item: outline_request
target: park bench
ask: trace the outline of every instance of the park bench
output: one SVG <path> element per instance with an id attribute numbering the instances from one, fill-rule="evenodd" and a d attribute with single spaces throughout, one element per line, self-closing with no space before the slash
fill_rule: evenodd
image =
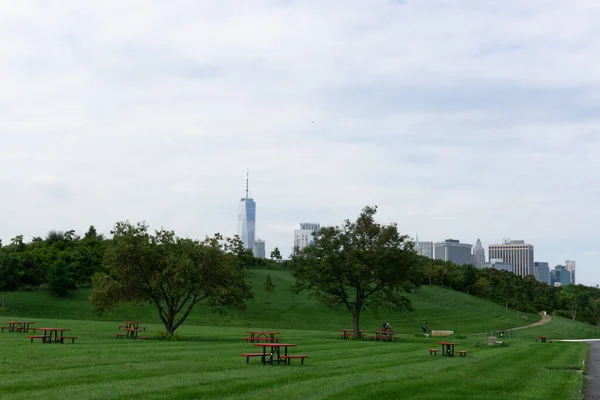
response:
<path id="1" fill-rule="evenodd" d="M 437 353 L 438 349 L 428 349 L 430 356 L 433 355 L 437 355 Z"/>
<path id="2" fill-rule="evenodd" d="M 243 353 L 240 355 L 246 357 L 247 361 L 247 363 L 249 362 L 249 358 L 252 357 L 261 357 L 261 360 L 264 355 L 263 353 Z M 270 357 L 270 354 L 266 354 L 269 355 Z"/>
<path id="3" fill-rule="evenodd" d="M 40 339 L 44 340 L 45 337 L 42 335 L 31 335 L 27 337 L 27 338 L 31 339 L 31 343 L 33 343 L 33 340 L 36 339 Z"/>
<path id="4" fill-rule="evenodd" d="M 466 357 L 467 353 L 467 351 L 465 350 L 460 350 L 456 351 L 457 355 L 458 353 L 460 357 L 464 357 L 462 356 Z"/>
<path id="5" fill-rule="evenodd" d="M 291 359 L 297 358 L 295 359 L 301 359 L 301 364 L 303 365 L 305 357 L 306 358 L 308 358 L 308 355 L 285 355 L 279 357 L 285 361 L 287 365 L 291 365 Z"/>
<path id="6" fill-rule="evenodd" d="M 117 333 L 115 334 L 116 338 L 124 338 L 125 336 L 125 334 L 123 333 Z"/>
<path id="7" fill-rule="evenodd" d="M 63 343 L 64 343 L 65 338 L 66 339 L 70 339 L 72 340 L 72 344 L 74 344 L 75 340 L 79 338 L 76 336 L 63 336 L 60 338 L 60 342 Z"/>
<path id="8" fill-rule="evenodd" d="M 143 340 L 148 340 L 148 336 L 138 336 L 138 339 Z"/>
<path id="9" fill-rule="evenodd" d="M 248 341 L 252 342 L 256 341 L 256 342 L 260 341 L 273 342 L 278 342 L 283 338 L 277 337 L 278 338 L 262 337 L 253 337 L 255 338 L 249 337 L 245 337 L 241 339 L 244 341 Z"/>
<path id="10" fill-rule="evenodd" d="M 1 326 L 0 328 L 3 333 L 5 329 L 9 330 L 11 328 L 7 326 Z"/>

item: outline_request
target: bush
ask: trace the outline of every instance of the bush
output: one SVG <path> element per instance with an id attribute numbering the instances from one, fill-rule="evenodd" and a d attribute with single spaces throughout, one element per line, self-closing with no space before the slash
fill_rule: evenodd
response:
<path id="1" fill-rule="evenodd" d="M 155 340 L 170 341 L 180 341 L 181 339 L 180 335 L 176 332 L 172 335 L 161 329 L 153 336 L 154 341 Z"/>

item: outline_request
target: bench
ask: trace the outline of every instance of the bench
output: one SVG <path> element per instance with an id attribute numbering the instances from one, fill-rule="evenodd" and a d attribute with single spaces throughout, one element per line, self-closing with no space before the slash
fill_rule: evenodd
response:
<path id="1" fill-rule="evenodd" d="M 125 336 L 125 334 L 123 333 L 116 333 L 115 336 L 116 334 L 116 338 L 124 338 Z"/>
<path id="2" fill-rule="evenodd" d="M 31 335 L 27 337 L 27 338 L 31 339 L 31 343 L 33 343 L 33 340 L 36 339 L 40 339 L 44 340 L 45 337 L 42 335 Z"/>
<path id="3" fill-rule="evenodd" d="M 428 350 L 430 354 L 430 356 L 433 355 L 437 355 L 437 353 L 438 349 L 428 349 Z"/>
<path id="4" fill-rule="evenodd" d="M 64 343 L 65 338 L 66 339 L 71 339 L 73 344 L 74 344 L 75 340 L 79 338 L 75 336 L 62 336 L 60 342 L 63 343 Z"/>
<path id="5" fill-rule="evenodd" d="M 343 339 L 355 337 L 353 333 L 342 333 L 338 335 L 341 338 L 345 338 Z"/>
<path id="6" fill-rule="evenodd" d="M 303 365 L 305 357 L 306 358 L 308 358 L 308 355 L 290 355 L 286 356 L 284 355 L 279 357 L 285 361 L 287 365 L 291 365 L 291 359 L 297 358 L 295 359 L 301 359 L 301 364 Z"/>
<path id="7" fill-rule="evenodd" d="M 247 361 L 247 363 L 249 362 L 249 358 L 252 357 L 261 357 L 261 359 L 265 355 L 262 353 L 243 353 L 240 355 L 246 357 Z M 269 355 L 270 357 L 270 354 L 266 354 Z M 264 360 L 260 360 L 263 361 L 265 361 Z"/>
<path id="8" fill-rule="evenodd" d="M 460 350 L 456 351 L 457 355 L 458 353 L 460 357 L 464 357 L 462 356 L 466 357 L 467 353 L 467 351 L 465 350 Z"/>
<path id="9" fill-rule="evenodd" d="M 3 326 L 1 327 L 0 328 L 3 333 L 5 329 L 9 330 L 11 328 L 7 326 Z"/>
<path id="10" fill-rule="evenodd" d="M 261 341 L 275 342 L 279 342 L 282 338 L 278 337 L 273 339 L 268 337 L 256 337 L 252 338 L 246 337 L 241 339 L 244 341 L 251 341 L 249 342 L 258 341 L 256 342 Z"/>
<path id="11" fill-rule="evenodd" d="M 148 340 L 148 336 L 138 336 L 138 339 L 143 340 Z"/>

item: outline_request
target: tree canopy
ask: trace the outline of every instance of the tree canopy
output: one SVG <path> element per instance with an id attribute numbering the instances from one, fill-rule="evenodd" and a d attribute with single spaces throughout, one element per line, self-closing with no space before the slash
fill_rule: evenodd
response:
<path id="1" fill-rule="evenodd" d="M 174 232 L 161 229 L 150 235 L 146 223 L 132 224 L 128 222 L 118 222 L 112 232 L 113 236 L 104 258 L 105 270 L 94 275 L 92 279 L 93 287 L 90 299 L 96 310 L 100 312 L 111 308 L 122 302 L 152 302 L 157 308 L 159 317 L 163 323 L 168 335 L 173 335 L 176 329 L 182 325 L 197 303 L 203 302 L 215 308 L 226 306 L 245 308 L 244 301 L 251 298 L 250 288 L 246 280 L 246 268 L 239 268 L 237 254 L 230 252 L 232 240 L 224 238 L 217 234 L 202 241 L 176 237 Z"/>
<path id="2" fill-rule="evenodd" d="M 305 290 L 325 304 L 332 307 L 344 307 L 352 314 L 355 337 L 360 337 L 360 312 L 366 308 L 374 310 L 384 305 L 393 310 L 412 310 L 410 301 L 403 293 L 413 288 L 422 279 L 419 264 L 420 260 L 414 249 L 414 244 L 407 235 L 400 235 L 396 224 L 380 225 L 374 219 L 378 207 L 368 207 L 363 209 L 356 221 L 346 220 L 342 226 L 322 227 L 315 235 L 313 244 L 293 254 L 293 273 L 296 278 L 296 288 L 298 292 Z"/>

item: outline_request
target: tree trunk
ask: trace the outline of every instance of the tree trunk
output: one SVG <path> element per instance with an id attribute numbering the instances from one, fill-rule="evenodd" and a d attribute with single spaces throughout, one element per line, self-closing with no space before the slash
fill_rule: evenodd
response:
<path id="1" fill-rule="evenodd" d="M 361 335 L 359 327 L 360 311 L 355 309 L 353 312 L 353 321 L 354 337 L 358 339 L 362 338 L 361 337 Z"/>

